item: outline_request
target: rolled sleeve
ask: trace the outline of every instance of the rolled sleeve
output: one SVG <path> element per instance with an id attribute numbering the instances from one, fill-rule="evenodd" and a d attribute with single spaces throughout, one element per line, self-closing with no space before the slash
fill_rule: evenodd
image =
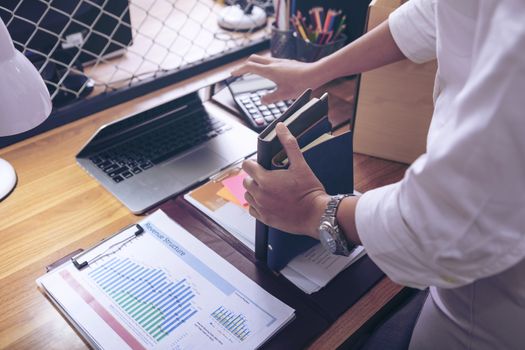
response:
<path id="1" fill-rule="evenodd" d="M 407 259 L 407 254 L 411 253 L 406 249 L 411 246 L 413 242 L 401 215 L 398 203 L 399 184 L 394 184 L 366 192 L 359 200 L 356 210 L 356 224 L 359 237 L 369 256 L 378 266 L 384 272 L 395 282 L 415 288 L 424 289 L 427 285 L 420 284 L 415 281 L 427 281 L 429 277 L 424 275 L 427 269 L 413 265 L 418 259 Z"/>
<path id="2" fill-rule="evenodd" d="M 435 7 L 435 0 L 411 0 L 400 7 L 389 15 L 389 27 L 395 42 L 399 48 L 407 58 L 416 63 L 422 63 L 436 58 L 436 30 Z"/>
<path id="3" fill-rule="evenodd" d="M 477 280 L 498 274 L 525 259 L 525 163 L 523 155 L 525 150 L 523 107 L 523 92 L 525 88 L 525 64 L 522 53 L 525 49 L 525 31 L 520 17 L 513 16 L 514 8 L 500 5 L 494 13 L 486 13 L 479 23 L 498 23 L 498 26 L 487 26 L 486 31 L 477 36 L 477 44 L 473 47 L 472 61 L 456 62 L 470 70 L 469 76 L 453 100 L 435 113 L 446 113 L 447 122 L 434 131 L 439 142 L 432 142 L 425 153 L 410 166 L 401 182 L 367 192 L 359 199 L 355 214 L 358 234 L 371 259 L 395 282 L 418 288 L 429 286 L 452 288 L 469 284 Z M 496 90 L 493 81 L 499 82 Z"/>

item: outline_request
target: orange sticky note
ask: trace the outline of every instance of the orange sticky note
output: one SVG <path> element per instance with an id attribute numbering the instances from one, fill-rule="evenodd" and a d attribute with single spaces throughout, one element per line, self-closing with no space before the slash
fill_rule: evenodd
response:
<path id="1" fill-rule="evenodd" d="M 246 191 L 243 185 L 243 180 L 248 176 L 243 170 L 237 175 L 229 178 L 222 181 L 222 183 L 233 195 L 239 202 L 242 206 L 246 206 L 248 204 L 244 197 Z"/>
<path id="2" fill-rule="evenodd" d="M 224 199 L 237 205 L 241 206 L 240 202 L 237 199 L 226 187 L 222 187 L 217 193 L 217 195 Z"/>

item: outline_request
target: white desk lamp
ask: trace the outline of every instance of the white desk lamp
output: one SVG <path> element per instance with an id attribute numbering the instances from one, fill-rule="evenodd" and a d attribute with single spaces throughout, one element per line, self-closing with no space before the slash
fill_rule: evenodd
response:
<path id="1" fill-rule="evenodd" d="M 46 86 L 37 70 L 25 56 L 14 48 L 11 38 L 3 21 L 0 18 L 0 137 L 17 134 L 31 129 L 39 125 L 49 116 L 52 107 L 50 97 Z M 6 161 L 0 158 L 0 200 L 7 196 L 14 188 L 16 184 L 16 174 L 12 166 Z"/>

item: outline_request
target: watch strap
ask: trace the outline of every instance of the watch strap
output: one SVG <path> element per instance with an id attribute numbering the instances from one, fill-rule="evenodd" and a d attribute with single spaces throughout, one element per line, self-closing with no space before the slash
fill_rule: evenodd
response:
<path id="1" fill-rule="evenodd" d="M 353 194 L 338 194 L 331 197 L 324 212 L 320 222 L 320 230 L 325 225 L 324 223 L 328 222 L 331 227 L 331 235 L 333 240 L 336 244 L 336 250 L 333 254 L 349 256 L 350 252 L 354 245 L 349 242 L 345 236 L 341 231 L 337 222 L 337 213 L 339 206 L 343 199 L 352 195 Z"/>

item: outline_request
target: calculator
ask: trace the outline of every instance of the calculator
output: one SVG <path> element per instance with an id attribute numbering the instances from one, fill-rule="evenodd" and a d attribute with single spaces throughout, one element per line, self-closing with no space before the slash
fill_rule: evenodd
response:
<path id="1" fill-rule="evenodd" d="M 262 105 L 261 97 L 267 93 L 275 89 L 276 85 L 272 81 L 257 75 L 252 74 L 248 74 L 240 77 L 227 80 L 227 84 L 235 102 L 240 110 L 242 115 L 252 129 L 260 132 L 270 123 L 281 116 L 283 112 L 287 110 L 292 104 L 294 100 L 286 100 L 266 105 Z"/>

